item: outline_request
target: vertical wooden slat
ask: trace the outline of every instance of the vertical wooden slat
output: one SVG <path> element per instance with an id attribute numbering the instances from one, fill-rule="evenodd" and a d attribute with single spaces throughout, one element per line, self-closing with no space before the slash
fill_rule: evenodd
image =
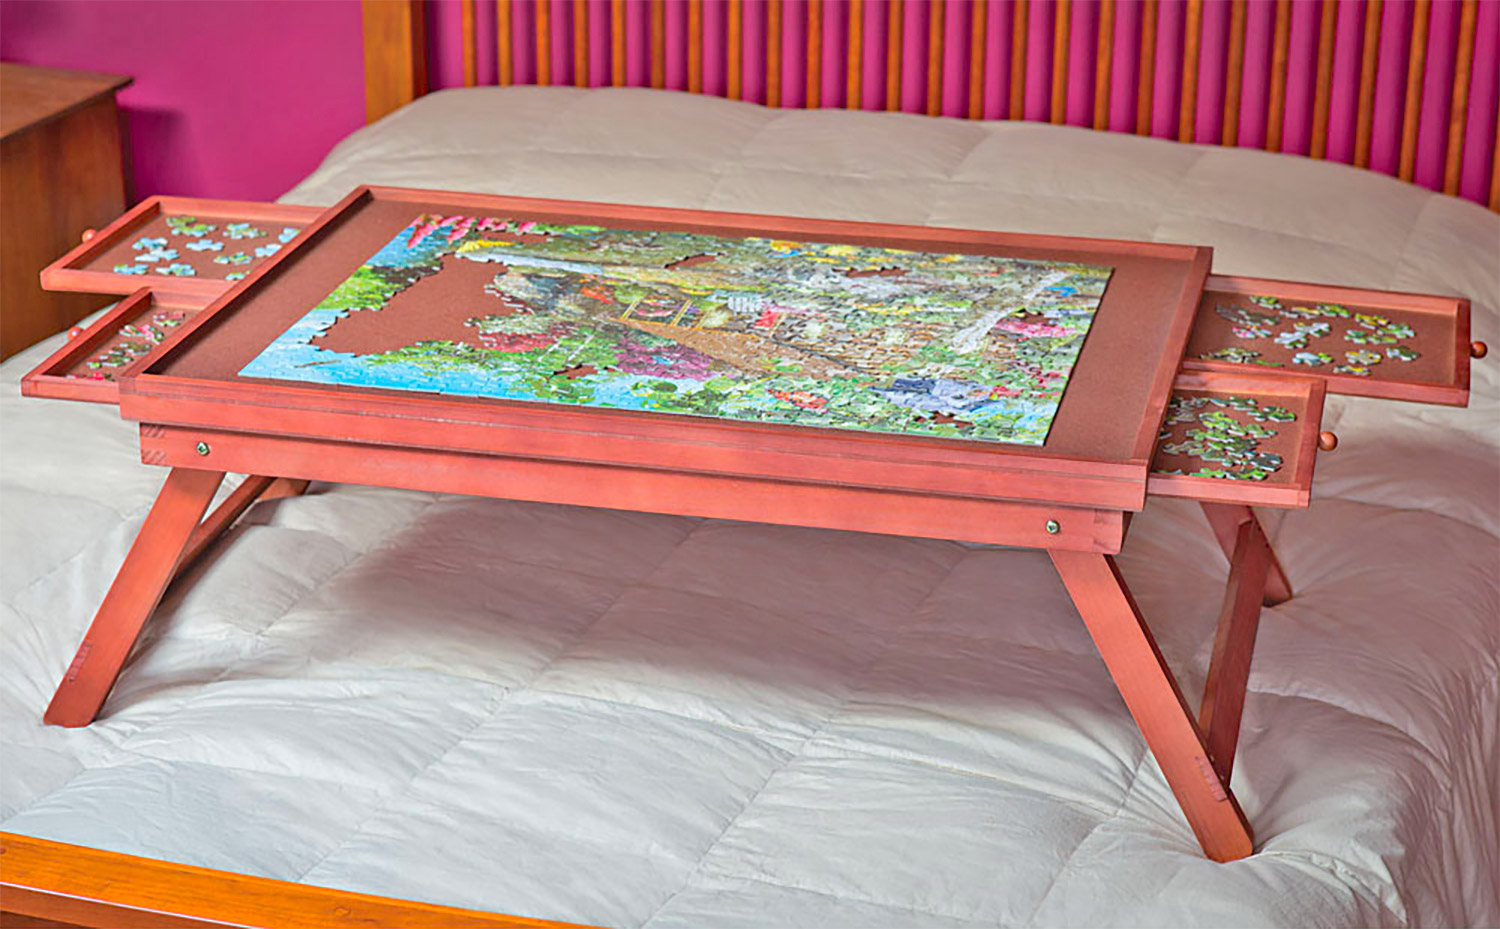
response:
<path id="1" fill-rule="evenodd" d="M 661 89 L 665 87 L 665 0 L 649 0 L 649 26 L 650 80 L 652 88 Z"/>
<path id="2" fill-rule="evenodd" d="M 1359 88 L 1354 165 L 1367 168 L 1370 159 L 1375 93 L 1375 84 L 1379 51 L 1382 16 L 1382 0 L 1366 0 L 1366 12 L 1363 30 L 1361 69 Z"/>
<path id="3" fill-rule="evenodd" d="M 1094 86 L 1095 96 L 1093 126 L 1094 130 L 1107 130 L 1110 122 L 1115 11 L 1115 0 L 1101 0 L 1099 9 Z"/>
<path id="4" fill-rule="evenodd" d="M 512 12 L 512 0 L 497 0 L 496 6 L 497 30 L 497 82 L 499 86 L 508 86 L 514 83 L 514 66 Z"/>
<path id="5" fill-rule="evenodd" d="M 547 86 L 551 83 L 551 59 L 550 0 L 537 0 L 534 4 L 534 13 L 536 68 L 536 85 Z"/>
<path id="6" fill-rule="evenodd" d="M 1311 157 L 1321 159 L 1326 157 L 1327 140 L 1331 103 L 1332 72 L 1337 16 L 1338 0 L 1323 0 L 1319 30 L 1317 73 L 1315 88 L 1313 122 L 1309 153 Z"/>
<path id="7" fill-rule="evenodd" d="M 418 0 L 365 0 L 362 6 L 362 44 L 365 67 L 365 91 L 367 122 L 373 122 L 427 92 L 427 66 L 424 4 Z"/>
<path id="8" fill-rule="evenodd" d="M 703 0 L 688 0 L 688 92 L 701 94 L 703 81 Z"/>
<path id="9" fill-rule="evenodd" d="M 1290 37 L 1291 0 L 1276 0 L 1273 45 L 1267 118 L 1265 150 L 1278 153 L 1281 149 L 1284 125 Z"/>
<path id="10" fill-rule="evenodd" d="M 461 14 L 461 36 L 464 86 L 472 87 L 477 85 L 477 64 L 478 40 L 476 28 L 476 0 L 461 0 L 460 8 Z"/>
<path id="11" fill-rule="evenodd" d="M 1414 7 L 1408 54 L 1408 63 L 1398 176 L 1401 180 L 1412 181 L 1415 167 L 1423 81 L 1425 70 L 1430 9 L 1430 0 L 1416 0 Z"/>
<path id="12" fill-rule="evenodd" d="M 821 107 L 822 48 L 823 42 L 822 30 L 823 13 L 821 0 L 806 0 L 805 61 L 805 108 L 812 109 Z"/>
<path id="13" fill-rule="evenodd" d="M 932 116 L 940 115 L 942 106 L 943 72 L 945 52 L 945 34 L 944 22 L 945 2 L 941 0 L 929 0 L 928 5 L 927 80 L 927 91 L 926 114 Z"/>
<path id="14" fill-rule="evenodd" d="M 986 75 L 987 31 L 987 16 L 988 0 L 971 0 L 971 37 L 969 55 L 969 88 L 968 115 L 970 119 L 983 119 L 983 113 Z"/>
<path id="15" fill-rule="evenodd" d="M 1026 89 L 1026 52 L 1028 44 L 1029 14 L 1029 0 L 1013 0 L 1013 10 L 1011 32 L 1011 68 L 1009 102 L 1007 119 L 1024 119 L 1024 113 Z"/>
<path id="16" fill-rule="evenodd" d="M 860 109 L 862 105 L 863 90 L 862 83 L 864 56 L 864 0 L 849 0 L 848 13 L 848 27 L 846 72 L 846 109 Z"/>
<path id="17" fill-rule="evenodd" d="M 727 92 L 729 99 L 740 100 L 743 96 L 743 34 L 744 30 L 743 7 L 743 0 L 728 0 L 727 9 Z"/>
<path id="18" fill-rule="evenodd" d="M 1460 185 L 1468 107 L 1468 95 L 1472 75 L 1473 53 L 1477 28 L 1477 0 L 1462 0 L 1457 48 L 1454 69 L 1454 80 L 1451 98 L 1443 189 L 1445 194 L 1458 195 Z"/>
<path id="19" fill-rule="evenodd" d="M 771 107 L 781 106 L 782 36 L 782 9 L 781 0 L 766 0 L 767 12 L 767 21 L 765 41 L 766 71 L 766 106 Z"/>
<path id="20" fill-rule="evenodd" d="M 625 6 L 626 0 L 611 0 L 611 23 L 610 27 L 611 47 L 611 84 L 616 87 L 625 85 L 627 60 Z"/>
<path id="21" fill-rule="evenodd" d="M 1180 96 L 1178 140 L 1190 143 L 1195 141 L 1196 117 L 1202 34 L 1203 0 L 1188 0 L 1184 28 L 1184 47 Z"/>
<path id="22" fill-rule="evenodd" d="M 1144 0 L 1141 12 L 1141 34 L 1137 84 L 1138 88 L 1136 134 L 1149 135 L 1152 129 L 1154 82 L 1158 12 L 1157 0 Z"/>
<path id="23" fill-rule="evenodd" d="M 1051 84 L 1050 123 L 1060 125 L 1065 122 L 1068 94 L 1069 60 L 1069 49 L 1071 33 L 1071 0 L 1055 0 L 1053 32 L 1053 64 Z"/>
<path id="24" fill-rule="evenodd" d="M 1488 208 L 1492 211 L 1500 211 L 1500 119 L 1496 120 L 1496 131 L 1495 144 L 1492 148 L 1490 190 L 1488 201 Z"/>
<path id="25" fill-rule="evenodd" d="M 573 16 L 573 74 L 575 86 L 585 88 L 591 85 L 589 42 L 589 21 L 588 0 L 573 0 L 572 12 Z"/>
<path id="26" fill-rule="evenodd" d="M 897 111 L 901 110 L 902 72 L 903 67 L 902 54 L 904 40 L 903 35 L 903 0 L 889 0 L 887 7 L 886 101 L 885 108 L 889 111 Z"/>
<path id="27" fill-rule="evenodd" d="M 1247 0 L 1231 0 L 1229 43 L 1226 59 L 1225 92 L 1220 144 L 1231 147 L 1237 145 L 1240 120 L 1247 21 L 1246 12 Z"/>

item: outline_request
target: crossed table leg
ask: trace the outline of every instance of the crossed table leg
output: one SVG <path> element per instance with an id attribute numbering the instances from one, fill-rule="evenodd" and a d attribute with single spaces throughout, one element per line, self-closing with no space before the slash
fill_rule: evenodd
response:
<path id="1" fill-rule="evenodd" d="M 173 467 L 44 715 L 44 723 L 72 727 L 88 725 L 95 718 L 143 627 L 173 579 L 205 551 L 255 500 L 299 495 L 309 482 L 250 475 L 207 518 L 203 519 L 225 473 Z"/>
<path id="2" fill-rule="evenodd" d="M 1290 598 L 1291 590 L 1253 511 L 1247 506 L 1206 503 L 1202 507 L 1231 562 L 1202 704 L 1194 717 L 1110 554 L 1049 549 L 1050 556 L 1120 691 L 1206 854 L 1219 862 L 1245 857 L 1253 852 L 1253 833 L 1229 786 L 1260 606 Z M 256 500 L 302 493 L 308 482 L 251 475 L 206 518 L 202 518 L 225 474 L 177 467 L 173 468 L 43 717 L 47 724 L 77 727 L 92 722 L 117 678 L 133 644 L 170 583 Z"/>

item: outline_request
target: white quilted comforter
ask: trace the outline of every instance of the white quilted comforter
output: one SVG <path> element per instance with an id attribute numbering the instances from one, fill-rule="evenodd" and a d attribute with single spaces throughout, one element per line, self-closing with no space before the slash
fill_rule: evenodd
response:
<path id="1" fill-rule="evenodd" d="M 138 463 L 135 430 L 109 407 L 20 399 L 16 382 L 58 339 L 0 365 L 3 534 L 0 569 L 0 829 L 73 843 L 319 885 L 512 913 L 621 926 L 1500 925 L 1500 376 L 1500 358 L 1477 363 L 1469 410 L 1330 398 L 1328 420 L 1344 444 L 1320 460 L 1312 509 L 1264 515 L 1298 597 L 1264 614 L 1234 786 L 1258 834 L 1259 854 L 1225 866 L 1204 860 L 1044 554 L 945 543 L 336 486 L 258 507 L 164 603 L 97 724 L 77 732 L 39 726 L 39 716 L 164 475 Z M 327 205 L 361 182 L 1213 245 L 1216 271 L 1471 296 L 1477 337 L 1500 345 L 1500 219 L 1477 206 L 1332 163 L 1043 126 L 830 111 L 778 111 L 678 93 L 528 88 L 440 92 L 350 137 L 286 200 Z M 1133 525 L 1120 563 L 1192 703 L 1200 690 L 1227 567 L 1195 505 L 1154 500 Z"/>

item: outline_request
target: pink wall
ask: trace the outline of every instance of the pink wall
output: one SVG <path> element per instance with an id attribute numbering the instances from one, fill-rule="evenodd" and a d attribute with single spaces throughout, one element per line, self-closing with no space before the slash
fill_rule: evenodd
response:
<path id="1" fill-rule="evenodd" d="M 121 94 L 137 197 L 155 193 L 270 199 L 312 170 L 332 145 L 363 122 L 360 4 L 351 0 L 3 0 L 0 4 L 0 58 L 10 61 L 132 74 L 137 82 Z M 942 112 L 955 117 L 967 114 L 969 29 L 974 3 L 987 3 L 985 118 L 1005 116 L 1009 93 L 1011 0 L 947 0 Z M 1488 195 L 1500 84 L 1500 0 L 1482 0 L 1466 128 L 1461 194 L 1482 203 Z M 1459 0 L 1433 0 L 1416 181 L 1432 188 L 1441 187 Z M 1393 174 L 1398 161 L 1411 0 L 1386 0 L 1370 167 Z M 1365 0 L 1338 0 L 1328 158 L 1351 161 Z M 1293 0 L 1284 149 L 1306 154 L 1310 144 L 1320 1 Z M 1250 0 L 1238 144 L 1264 145 L 1274 3 Z M 513 0 L 515 79 L 523 83 L 536 79 L 535 3 L 551 3 L 553 81 L 572 84 L 572 0 Z M 1220 141 L 1229 4 L 1212 0 L 1205 4 L 1195 140 Z M 1177 131 L 1185 0 L 1160 0 L 1152 132 L 1173 138 Z M 1117 0 L 1110 128 L 1133 130 L 1141 0 Z M 1074 0 L 1067 122 L 1087 126 L 1093 111 L 1093 46 L 1099 0 Z M 1049 111 L 1054 1 L 1032 0 L 1025 118 L 1046 120 Z M 901 109 L 925 110 L 928 0 L 905 0 Z M 430 64 L 434 88 L 463 84 L 458 2 L 435 0 L 429 12 Z M 823 0 L 822 106 L 844 106 L 848 0 Z M 783 105 L 803 106 L 807 0 L 782 0 Z M 884 109 L 886 3 L 866 0 L 862 106 Z M 750 100 L 765 100 L 765 3 L 745 0 L 743 95 Z M 704 0 L 704 91 L 726 93 L 727 39 L 723 0 Z M 650 84 L 649 4 L 643 0 L 626 0 L 627 84 Z M 678 90 L 687 87 L 687 3 L 666 0 L 665 85 Z M 591 55 L 587 83 L 610 82 L 609 0 L 587 0 Z M 480 83 L 496 82 L 494 3 L 483 0 L 478 5 Z"/>
<path id="2" fill-rule="evenodd" d="M 986 7 L 984 117 L 1001 118 L 1008 108 L 1013 0 L 945 0 L 942 114 L 967 116 L 971 17 L 977 2 Z M 1460 194 L 1482 203 L 1488 198 L 1500 88 L 1500 0 L 1481 0 L 1466 125 Z M 1433 189 L 1442 188 L 1460 0 L 1432 0 L 1415 181 Z M 1394 175 L 1398 162 L 1409 42 L 1414 6 L 1411 0 L 1388 0 L 1384 3 L 1370 167 Z M 1292 0 L 1282 151 L 1307 154 L 1311 144 L 1321 0 Z M 1327 157 L 1352 162 L 1366 0 L 1337 0 Z M 1249 0 L 1238 145 L 1265 146 L 1275 9 L 1271 0 Z M 1210 0 L 1204 6 L 1194 140 L 1217 144 L 1221 138 L 1231 4 Z M 1155 136 L 1177 137 L 1186 15 L 1186 0 L 1159 0 L 1151 131 Z M 571 38 L 574 12 L 573 0 L 512 0 L 516 83 L 532 83 L 536 77 L 535 4 L 550 3 L 552 83 L 574 84 Z M 1117 0 L 1112 79 L 1110 129 L 1134 131 L 1142 0 Z M 1073 0 L 1066 122 L 1092 125 L 1094 54 L 1100 0 Z M 1029 16 L 1025 119 L 1046 120 L 1050 112 L 1054 0 L 1031 0 Z M 929 0 L 907 0 L 903 5 L 903 46 L 900 109 L 925 112 Z M 850 0 L 822 0 L 821 106 L 845 106 L 845 47 Z M 434 87 L 462 86 L 459 4 L 453 0 L 434 0 L 429 13 L 430 58 Z M 782 0 L 782 106 L 804 106 L 808 0 Z M 882 0 L 867 0 L 863 6 L 864 57 L 861 105 L 867 109 L 885 109 L 885 51 L 889 6 Z M 744 0 L 743 73 L 744 99 L 765 102 L 766 3 Z M 723 94 L 727 85 L 727 39 L 722 0 L 703 0 L 704 92 Z M 665 87 L 683 90 L 687 85 L 687 0 L 666 0 Z M 627 0 L 627 84 L 649 86 L 649 3 Z M 587 0 L 591 55 L 586 84 L 610 83 L 609 1 Z M 493 3 L 479 3 L 479 82 L 496 83 Z"/>
<path id="3" fill-rule="evenodd" d="M 135 83 L 120 94 L 135 198 L 157 193 L 249 199 L 274 199 L 315 167 L 333 144 L 364 122 L 360 3 L 343 0 L 202 0 L 182 3 L 163 0 L 5 0 L 0 3 L 0 59 L 22 63 L 133 75 Z"/>

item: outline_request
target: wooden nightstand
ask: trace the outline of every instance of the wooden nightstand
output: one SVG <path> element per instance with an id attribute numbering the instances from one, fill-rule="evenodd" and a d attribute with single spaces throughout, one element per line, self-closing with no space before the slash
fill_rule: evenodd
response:
<path id="1" fill-rule="evenodd" d="M 124 211 L 125 191 L 120 125 L 115 93 L 132 81 L 127 77 L 0 63 L 0 274 L 0 359 L 69 326 L 109 301 L 96 295 L 44 292 L 37 276 L 44 266 L 77 243 L 83 229 L 102 226 Z"/>

